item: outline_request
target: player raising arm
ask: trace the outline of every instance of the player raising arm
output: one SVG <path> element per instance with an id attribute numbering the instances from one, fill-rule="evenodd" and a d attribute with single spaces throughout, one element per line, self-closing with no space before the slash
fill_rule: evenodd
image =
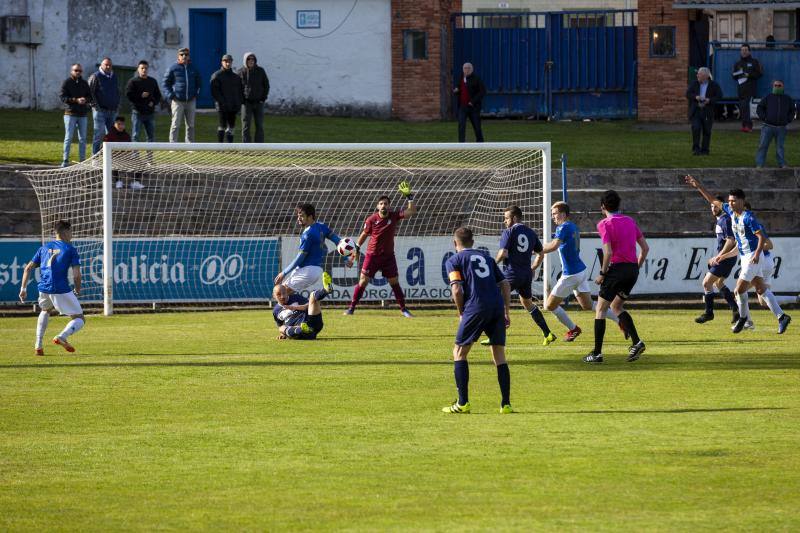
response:
<path id="1" fill-rule="evenodd" d="M 70 243 L 72 236 L 71 225 L 69 221 L 59 220 L 54 225 L 56 239 L 39 248 L 31 260 L 25 267 L 22 278 L 19 298 L 23 303 L 27 297 L 27 286 L 31 272 L 38 267 L 41 271 L 41 277 L 38 285 L 39 295 L 38 303 L 41 311 L 38 318 L 36 334 L 35 355 L 44 356 L 42 341 L 48 325 L 50 312 L 54 309 L 63 315 L 69 316 L 71 320 L 60 334 L 53 338 L 53 343 L 62 346 L 67 352 L 74 352 L 75 348 L 68 342 L 69 336 L 80 330 L 86 322 L 78 299 L 81 289 L 80 259 L 77 251 Z M 74 288 L 69 288 L 68 271 L 72 268 Z"/>
<path id="2" fill-rule="evenodd" d="M 296 209 L 297 224 L 304 228 L 301 234 L 299 252 L 294 261 L 274 278 L 274 283 L 285 285 L 290 294 L 304 290 L 314 285 L 319 279 L 323 271 L 322 264 L 327 253 L 327 248 L 325 244 L 326 239 L 331 240 L 335 245 L 339 243 L 340 239 L 326 224 L 316 221 L 316 214 L 315 207 L 311 204 L 300 204 Z"/>
<path id="3" fill-rule="evenodd" d="M 551 215 L 556 226 L 554 239 L 543 246 L 542 252 L 534 261 L 534 270 L 539 266 L 544 254 L 551 253 L 557 250 L 562 264 L 562 274 L 551 291 L 546 301 L 545 308 L 554 314 L 557 318 L 567 329 L 564 340 L 571 343 L 583 331 L 570 318 L 560 304 L 573 292 L 582 309 L 587 311 L 595 308 L 591 296 L 589 284 L 589 271 L 580 257 L 580 233 L 578 227 L 570 219 L 570 212 L 569 205 L 564 202 L 555 202 L 551 208 Z M 609 309 L 606 317 L 617 323 L 618 319 L 613 310 Z"/>
<path id="4" fill-rule="evenodd" d="M 468 393 L 469 371 L 467 358 L 472 344 L 485 332 L 489 336 L 493 360 L 496 367 L 501 394 L 500 413 L 505 414 L 511 413 L 510 396 L 510 375 L 505 356 L 506 329 L 509 325 L 510 287 L 495 261 L 485 252 L 473 249 L 473 233 L 469 228 L 459 227 L 454 234 L 454 245 L 457 253 L 447 260 L 446 269 L 454 300 L 460 319 L 453 350 L 455 380 L 458 392 L 458 399 L 450 405 L 441 409 L 447 413 L 459 414 L 471 412 Z"/>
<path id="5" fill-rule="evenodd" d="M 344 315 L 352 315 L 367 286 L 377 273 L 381 272 L 388 281 L 400 308 L 402 315 L 407 318 L 413 318 L 412 314 L 407 310 L 403 291 L 398 279 L 398 270 L 394 248 L 394 237 L 400 220 L 406 219 L 418 212 L 413 202 L 413 194 L 409 183 L 404 181 L 399 184 L 398 189 L 407 200 L 407 208 L 398 210 L 392 210 L 390 205 L 391 199 L 387 196 L 381 196 L 378 200 L 376 212 L 368 217 L 365 221 L 363 229 L 357 240 L 356 249 L 352 261 L 357 264 L 359 250 L 368 237 L 370 239 L 367 252 L 363 263 L 359 281 L 354 288 L 352 300 Z"/>

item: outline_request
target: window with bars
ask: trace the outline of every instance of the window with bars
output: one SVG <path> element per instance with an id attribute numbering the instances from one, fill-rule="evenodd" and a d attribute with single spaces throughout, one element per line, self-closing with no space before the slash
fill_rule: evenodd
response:
<path id="1" fill-rule="evenodd" d="M 776 41 L 787 41 L 791 42 L 797 40 L 796 11 L 775 11 L 773 18 L 773 35 Z"/>
<path id="2" fill-rule="evenodd" d="M 256 21 L 276 21 L 276 0 L 255 0 L 255 17 Z"/>

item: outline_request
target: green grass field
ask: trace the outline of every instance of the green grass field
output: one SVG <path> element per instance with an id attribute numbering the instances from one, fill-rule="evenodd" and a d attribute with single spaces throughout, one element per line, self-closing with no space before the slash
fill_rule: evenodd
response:
<path id="1" fill-rule="evenodd" d="M 439 409 L 455 398 L 450 350 L 457 321 L 454 311 L 421 311 L 415 320 L 400 319 L 397 312 L 366 310 L 348 318 L 329 306 L 324 331 L 317 342 L 277 341 L 269 311 L 90 316 L 86 328 L 73 338 L 78 354 L 70 355 L 49 344 L 44 359 L 31 355 L 36 316 L 0 319 L 0 530 L 450 530 L 627 530 L 631 531 L 720 530 L 797 531 L 800 527 L 800 394 L 800 322 L 778 337 L 775 318 L 763 311 L 753 312 L 758 330 L 733 336 L 722 311 L 716 321 L 700 327 L 691 322 L 697 311 L 632 311 L 649 349 L 639 362 L 625 363 L 626 344 L 616 328 L 609 327 L 605 364 L 593 367 L 579 362 L 592 343 L 590 314 L 571 311 L 586 332 L 575 342 L 543 347 L 522 310 L 513 311 L 509 348 L 514 415 L 498 415 L 499 391 L 487 348 L 475 346 L 471 359 L 471 415 L 445 415 Z M 56 335 L 66 321 L 52 319 L 48 335 Z"/>
<path id="2" fill-rule="evenodd" d="M 566 152 L 570 168 L 644 168 L 755 167 L 754 155 L 759 141 L 759 132 L 745 134 L 716 125 L 712 141 L 712 156 L 696 157 L 691 154 L 691 136 L 689 125 L 664 127 L 643 125 L 635 121 L 565 122 L 548 123 L 540 121 L 486 119 L 482 125 L 488 141 L 519 142 L 551 142 L 554 166 L 558 167 L 560 155 Z M 455 142 L 457 138 L 457 124 L 451 121 L 415 123 L 398 121 L 351 118 L 267 115 L 265 119 L 266 142 L 293 142 L 316 143 L 351 142 Z M 4 126 L 0 142 L 0 162 L 43 164 L 60 164 L 64 130 L 62 113 L 0 109 L 0 121 Z M 217 117 L 215 113 L 197 114 L 196 137 L 197 142 L 216 142 Z M 785 148 L 791 164 L 796 164 L 791 155 L 800 152 L 800 136 L 792 129 L 787 138 Z M 168 139 L 169 115 L 157 116 L 156 138 L 164 142 Z M 770 149 L 767 166 L 775 166 L 774 148 Z M 77 139 L 72 148 L 72 158 L 77 160 Z M 90 145 L 92 132 L 90 117 L 88 131 Z M 468 140 L 472 138 L 468 129 Z"/>

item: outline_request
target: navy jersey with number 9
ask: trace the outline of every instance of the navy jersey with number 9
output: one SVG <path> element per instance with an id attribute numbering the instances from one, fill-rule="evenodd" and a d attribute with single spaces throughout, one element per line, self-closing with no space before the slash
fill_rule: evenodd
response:
<path id="1" fill-rule="evenodd" d="M 503 310 L 504 304 L 498 283 L 504 280 L 504 276 L 493 259 L 485 251 L 470 249 L 463 250 L 449 258 L 446 263 L 446 269 L 451 283 L 461 282 L 464 293 L 464 314 L 479 313 L 489 313 Z"/>
<path id="2" fill-rule="evenodd" d="M 532 254 L 541 252 L 543 247 L 535 231 L 522 223 L 517 223 L 502 232 L 499 245 L 501 249 L 507 250 L 508 256 L 505 262 L 505 270 L 512 274 L 515 273 L 522 275 L 529 275 L 530 271 Z"/>

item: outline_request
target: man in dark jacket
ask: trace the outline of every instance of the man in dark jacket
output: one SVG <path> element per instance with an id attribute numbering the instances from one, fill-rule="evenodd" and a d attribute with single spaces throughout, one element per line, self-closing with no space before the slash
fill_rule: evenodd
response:
<path id="1" fill-rule="evenodd" d="M 786 165 L 784 157 L 784 144 L 787 130 L 786 126 L 794 119 L 796 112 L 796 105 L 792 98 L 784 93 L 784 82 L 780 80 L 774 80 L 772 86 L 772 92 L 761 99 L 757 109 L 758 118 L 763 121 L 759 146 L 756 155 L 756 166 L 760 168 L 764 166 L 769 145 L 773 136 L 776 141 L 776 156 L 779 167 L 783 169 Z"/>
<path id="2" fill-rule="evenodd" d="M 242 79 L 232 69 L 232 56 L 226 53 L 221 60 L 221 68 L 212 75 L 210 83 L 211 92 L 219 118 L 217 133 L 218 142 L 222 142 L 226 138 L 229 143 L 233 143 L 236 117 L 242 107 L 243 95 Z"/>
<path id="3" fill-rule="evenodd" d="M 268 77 L 264 69 L 257 65 L 257 59 L 254 53 L 248 52 L 244 54 L 243 65 L 239 72 L 243 85 L 242 126 L 242 132 L 243 142 L 248 143 L 252 141 L 250 132 L 251 122 L 255 122 L 255 131 L 254 142 L 259 143 L 264 142 L 263 119 L 264 104 L 268 97 L 270 87 Z"/>
<path id="4" fill-rule="evenodd" d="M 91 75 L 88 81 L 91 94 L 91 103 L 93 110 L 93 135 L 92 154 L 98 153 L 102 145 L 104 135 L 112 129 L 120 101 L 116 78 L 113 72 L 113 66 L 110 58 L 106 57 L 101 61 L 98 71 Z"/>
<path id="5" fill-rule="evenodd" d="M 691 123 L 693 143 L 692 147 L 694 155 L 709 155 L 711 134 L 714 116 L 714 106 L 722 95 L 721 87 L 712 80 L 709 68 L 701 67 L 697 72 L 697 80 L 691 83 L 686 92 L 689 105 L 689 119 Z"/>
<path id="6" fill-rule="evenodd" d="M 68 166 L 72 139 L 75 130 L 78 130 L 79 152 L 79 160 L 84 160 L 86 156 L 86 148 L 87 118 L 91 95 L 89 85 L 82 77 L 83 67 L 77 63 L 72 65 L 70 76 L 63 82 L 60 93 L 60 98 L 64 105 L 64 118 L 65 134 L 63 148 L 62 167 Z"/>
<path id="7" fill-rule="evenodd" d="M 486 93 L 486 89 L 482 81 L 474 72 L 472 63 L 465 63 L 462 68 L 463 75 L 453 91 L 456 95 L 458 104 L 457 106 L 458 114 L 458 138 L 459 142 L 465 142 L 466 132 L 466 123 L 468 117 L 473 127 L 477 143 L 484 141 L 480 120 L 480 116 L 482 100 Z"/>
<path id="8" fill-rule="evenodd" d="M 164 96 L 170 103 L 172 116 L 169 138 L 170 143 L 177 143 L 181 122 L 185 123 L 185 142 L 189 143 L 194 142 L 195 132 L 195 122 L 196 100 L 201 88 L 201 76 L 199 70 L 191 63 L 189 48 L 180 48 L 177 55 L 177 62 L 170 67 L 164 75 L 162 84 Z"/>
<path id="9" fill-rule="evenodd" d="M 148 61 L 142 60 L 137 65 L 137 74 L 129 80 L 126 89 L 126 95 L 132 106 L 132 139 L 137 142 L 140 129 L 144 127 L 147 142 L 155 142 L 155 113 L 156 107 L 161 101 L 161 92 L 155 79 L 148 76 L 149 66 Z"/>
<path id="10" fill-rule="evenodd" d="M 752 122 L 750 110 L 750 103 L 752 98 L 756 96 L 756 89 L 757 81 L 762 75 L 762 67 L 757 59 L 752 57 L 749 44 L 742 44 L 740 51 L 740 60 L 735 63 L 732 68 L 732 75 L 738 86 L 738 90 L 740 117 L 742 121 L 742 126 L 741 131 L 746 133 L 752 131 Z"/>

